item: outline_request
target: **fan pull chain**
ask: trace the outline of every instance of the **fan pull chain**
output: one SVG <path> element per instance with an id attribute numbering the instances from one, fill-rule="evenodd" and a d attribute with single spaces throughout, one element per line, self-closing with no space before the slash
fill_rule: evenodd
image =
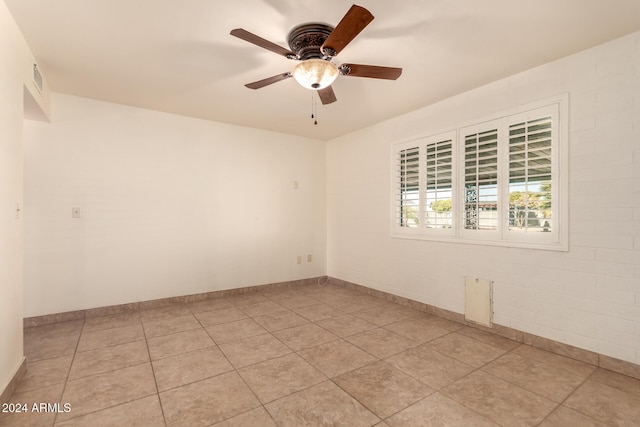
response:
<path id="1" fill-rule="evenodd" d="M 312 119 L 316 119 L 314 121 L 314 125 L 316 125 L 318 124 L 317 117 L 317 103 L 315 91 L 313 91 L 312 94 L 312 116 L 311 114 Z"/>

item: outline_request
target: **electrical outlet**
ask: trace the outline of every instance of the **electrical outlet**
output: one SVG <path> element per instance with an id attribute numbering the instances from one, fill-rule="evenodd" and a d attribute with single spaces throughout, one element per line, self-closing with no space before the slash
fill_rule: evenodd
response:
<path id="1" fill-rule="evenodd" d="M 302 258 L 301 256 L 297 256 L 297 264 L 301 264 L 302 262 Z"/>
<path id="2" fill-rule="evenodd" d="M 307 262 L 312 262 L 312 256 L 313 255 L 309 254 L 307 256 Z"/>

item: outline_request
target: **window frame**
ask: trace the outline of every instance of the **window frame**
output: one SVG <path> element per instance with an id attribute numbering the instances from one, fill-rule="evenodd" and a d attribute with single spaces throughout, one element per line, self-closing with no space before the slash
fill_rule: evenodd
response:
<path id="1" fill-rule="evenodd" d="M 391 144 L 392 158 L 392 203 L 391 237 L 487 245 L 562 251 L 568 251 L 568 122 L 568 93 L 551 98 L 513 108 L 484 118 L 463 123 L 449 130 Z M 509 230 L 509 140 L 509 127 L 524 121 L 534 120 L 548 115 L 552 120 L 551 137 L 551 197 L 552 225 L 551 232 L 525 232 Z M 496 230 L 465 229 L 464 192 L 465 180 L 465 136 L 475 131 L 482 132 L 493 128 L 497 129 L 498 144 L 497 161 L 497 225 Z M 426 228 L 426 146 L 446 139 L 452 139 L 452 207 L 453 215 L 451 228 Z M 400 150 L 419 146 L 419 223 L 417 227 L 402 227 L 397 220 L 399 195 L 397 157 Z"/>

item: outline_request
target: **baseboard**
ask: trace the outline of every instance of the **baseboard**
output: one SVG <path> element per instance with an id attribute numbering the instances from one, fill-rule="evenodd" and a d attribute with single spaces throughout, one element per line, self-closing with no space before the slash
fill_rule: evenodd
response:
<path id="1" fill-rule="evenodd" d="M 24 375 L 26 371 L 26 359 L 27 358 L 23 357 L 14 374 L 5 388 L 0 395 L 0 404 L 9 402 L 10 399 L 17 387 L 20 381 Z"/>
<path id="2" fill-rule="evenodd" d="M 625 361 L 546 338 L 494 323 L 491 329 L 465 320 L 464 314 L 458 313 L 396 295 L 332 277 L 328 277 L 328 283 L 358 291 L 406 306 L 478 329 L 557 354 L 635 378 L 640 380 L 640 365 Z"/>

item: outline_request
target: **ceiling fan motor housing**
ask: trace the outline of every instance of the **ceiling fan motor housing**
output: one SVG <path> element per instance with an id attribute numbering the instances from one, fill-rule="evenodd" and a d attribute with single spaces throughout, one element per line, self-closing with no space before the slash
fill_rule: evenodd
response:
<path id="1" fill-rule="evenodd" d="M 287 37 L 288 44 L 291 50 L 297 54 L 300 60 L 315 59 L 326 59 L 321 49 L 324 42 L 334 29 L 334 27 L 328 24 L 316 22 L 311 22 L 295 26 L 289 33 Z"/>

